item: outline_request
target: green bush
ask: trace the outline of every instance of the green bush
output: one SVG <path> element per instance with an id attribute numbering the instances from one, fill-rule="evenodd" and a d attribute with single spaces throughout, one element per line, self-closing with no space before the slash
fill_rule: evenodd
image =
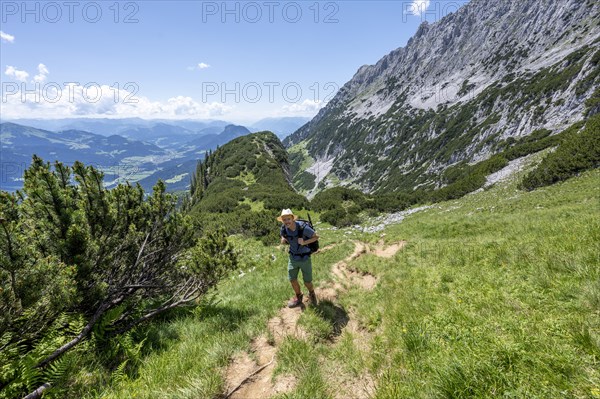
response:
<path id="1" fill-rule="evenodd" d="M 362 223 L 361 222 L 361 220 L 359 216 L 355 214 L 346 214 L 346 215 L 338 219 L 336 225 L 338 227 L 345 227 L 354 225 Z"/>
<path id="2" fill-rule="evenodd" d="M 482 187 L 486 181 L 486 175 L 480 171 L 479 172 L 468 175 L 455 182 L 450 185 L 429 193 L 427 196 L 430 201 L 435 202 L 439 202 L 453 199 L 457 199 L 465 195 Z"/>
<path id="3" fill-rule="evenodd" d="M 220 197 L 214 196 L 208 197 L 200 203 L 199 207 L 202 212 L 222 213 L 226 213 L 231 212 L 238 207 L 238 197 L 231 192 L 223 192 Z"/>
<path id="4" fill-rule="evenodd" d="M 52 384 L 56 397 L 61 397 L 60 388 L 69 385 L 69 373 L 74 372 L 81 353 L 94 352 L 101 364 L 122 373 L 128 360 L 133 364 L 141 345 L 132 344 L 127 334 L 135 327 L 174 308 L 195 302 L 215 286 L 226 270 L 235 266 L 235 256 L 227 245 L 225 235 L 210 235 L 195 243 L 193 226 L 189 216 L 176 209 L 176 198 L 166 193 L 165 183 L 159 180 L 147 198 L 140 185 L 121 184 L 111 190 L 105 189 L 102 172 L 76 161 L 71 168 L 57 161 L 53 167 L 35 155 L 31 165 L 24 173 L 24 189 L 16 194 L 0 191 L 0 320 L 0 388 L 0 398 L 23 397 L 46 382 Z"/>
<path id="5" fill-rule="evenodd" d="M 337 227 L 344 227 L 356 224 L 360 224 L 361 220 L 357 212 L 358 208 L 353 208 L 351 213 L 349 212 L 341 206 L 338 206 L 322 213 L 320 219 L 322 221 L 330 224 Z"/>
<path id="6" fill-rule="evenodd" d="M 374 204 L 373 208 L 381 212 L 397 212 L 406 209 L 415 204 L 419 201 L 419 193 L 416 192 L 410 193 L 401 192 L 403 193 L 391 193 L 379 194 L 374 196 Z"/>
<path id="7" fill-rule="evenodd" d="M 316 183 L 316 177 L 312 174 L 305 171 L 302 171 L 295 176 L 294 180 L 294 184 L 298 189 L 311 190 L 315 187 Z"/>
<path id="8" fill-rule="evenodd" d="M 598 87 L 598 89 L 597 87 L 590 98 L 589 98 L 585 101 L 586 109 L 586 116 L 592 116 L 597 114 L 600 113 L 600 87 Z"/>
<path id="9" fill-rule="evenodd" d="M 570 130 L 568 135 L 564 137 L 555 151 L 547 155 L 538 166 L 523 179 L 521 187 L 528 190 L 532 190 L 538 187 L 545 186 L 561 181 L 565 180 L 583 171 L 600 167 L 600 115 L 596 115 L 588 120 L 583 131 L 579 132 Z"/>
<path id="10" fill-rule="evenodd" d="M 320 192 L 316 195 L 311 202 L 311 207 L 317 211 L 324 211 L 334 209 L 340 206 L 344 203 L 350 202 L 354 205 L 362 209 L 367 206 L 370 200 L 370 197 L 357 189 L 351 189 L 343 187 L 334 187 Z"/>

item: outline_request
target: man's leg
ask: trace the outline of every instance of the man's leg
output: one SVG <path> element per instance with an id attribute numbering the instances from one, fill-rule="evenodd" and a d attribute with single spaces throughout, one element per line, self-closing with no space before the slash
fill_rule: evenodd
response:
<path id="1" fill-rule="evenodd" d="M 299 266 L 302 271 L 303 278 L 304 284 L 307 288 L 309 291 L 313 291 L 314 288 L 312 282 L 312 263 L 310 257 L 306 258 L 308 259 L 302 261 Z"/>
<path id="2" fill-rule="evenodd" d="M 297 279 L 299 270 L 299 267 L 292 262 L 291 258 L 288 262 L 288 278 L 294 291 L 296 295 L 295 297 L 291 299 L 288 303 L 288 307 L 295 307 L 301 305 L 302 301 L 302 295 L 301 291 L 300 286 Z"/>
<path id="3" fill-rule="evenodd" d="M 293 279 L 295 280 L 290 280 L 290 282 L 293 288 L 296 295 L 288 301 L 288 307 L 291 308 L 298 306 L 302 306 L 302 304 L 303 296 L 301 292 L 299 283 L 298 283 L 297 279 Z"/>
<path id="4" fill-rule="evenodd" d="M 301 268 L 303 276 L 304 283 L 307 288 L 309 292 L 309 296 L 311 304 L 315 306 L 317 305 L 316 295 L 314 291 L 314 287 L 312 283 L 312 263 L 310 257 L 303 263 Z"/>
<path id="5" fill-rule="evenodd" d="M 288 261 L 288 278 L 296 295 L 301 294 L 301 291 L 300 286 L 297 280 L 299 271 L 299 267 L 295 264 L 294 263 L 291 258 Z"/>
<path id="6" fill-rule="evenodd" d="M 296 295 L 302 294 L 301 293 L 301 291 L 300 286 L 297 279 L 290 281 L 292 287 Z"/>

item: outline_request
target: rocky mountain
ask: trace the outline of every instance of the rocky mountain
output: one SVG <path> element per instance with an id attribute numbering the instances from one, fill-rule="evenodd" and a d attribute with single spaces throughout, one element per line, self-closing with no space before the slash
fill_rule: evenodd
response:
<path id="1" fill-rule="evenodd" d="M 284 141 L 291 155 L 296 186 L 310 194 L 329 186 L 346 185 L 368 192 L 412 191 L 416 188 L 433 189 L 444 186 L 440 175 L 451 166 L 463 163 L 474 163 L 487 159 L 514 141 L 540 129 L 547 129 L 554 133 L 598 111 L 600 76 L 600 2 L 589 0 L 474 0 L 432 25 L 425 21 L 406 45 L 391 52 L 374 65 L 363 65 L 318 115 Z"/>

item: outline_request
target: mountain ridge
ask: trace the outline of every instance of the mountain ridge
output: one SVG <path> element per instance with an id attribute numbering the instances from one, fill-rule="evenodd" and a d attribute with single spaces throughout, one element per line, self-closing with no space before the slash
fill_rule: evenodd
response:
<path id="1" fill-rule="evenodd" d="M 302 144 L 304 154 L 294 166 L 294 178 L 298 188 L 311 195 L 327 187 L 345 184 L 368 192 L 398 190 L 409 191 L 421 186 L 436 187 L 435 176 L 460 161 L 475 162 L 487 159 L 496 152 L 494 145 L 505 139 L 523 137 L 542 127 L 557 131 L 586 117 L 586 99 L 593 97 L 598 84 L 598 65 L 595 51 L 600 35 L 598 5 L 592 1 L 570 0 L 514 3 L 509 1 L 474 0 L 434 24 L 423 23 L 406 45 L 387 54 L 374 65 L 362 66 L 315 118 L 283 141 L 291 153 L 298 152 L 297 145 Z"/>

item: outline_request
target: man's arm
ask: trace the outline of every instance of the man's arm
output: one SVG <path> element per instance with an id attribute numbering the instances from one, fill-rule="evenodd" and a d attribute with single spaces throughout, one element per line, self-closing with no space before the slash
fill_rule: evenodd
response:
<path id="1" fill-rule="evenodd" d="M 289 245 L 289 244 L 287 240 L 284 236 L 280 236 L 280 244 L 278 248 L 281 251 L 286 251 L 286 247 L 284 246 Z"/>
<path id="2" fill-rule="evenodd" d="M 299 238 L 297 242 L 301 245 L 307 245 L 312 243 L 318 240 L 319 238 L 319 237 L 315 232 L 312 237 L 310 239 L 304 240 L 303 238 Z"/>

